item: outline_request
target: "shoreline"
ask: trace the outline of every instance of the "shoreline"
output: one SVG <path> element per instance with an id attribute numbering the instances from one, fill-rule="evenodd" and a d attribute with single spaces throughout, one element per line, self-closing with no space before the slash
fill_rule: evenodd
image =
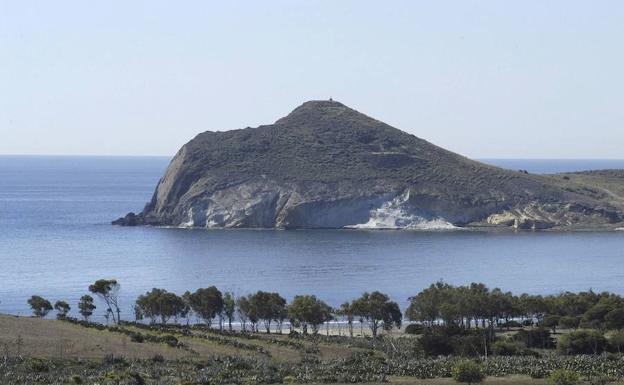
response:
<path id="1" fill-rule="evenodd" d="M 487 225 L 475 225 L 463 227 L 456 226 L 451 228 L 398 228 L 382 227 L 378 228 L 368 227 L 350 227 L 352 226 L 334 228 L 330 227 L 301 228 L 237 227 L 209 227 L 187 226 L 159 225 L 146 225 L 128 226 L 112 224 L 112 226 L 125 227 L 141 227 L 161 229 L 172 229 L 201 231 L 236 231 L 240 230 L 245 231 L 328 231 L 326 230 L 339 231 L 372 232 L 404 232 L 427 233 L 479 232 L 486 233 L 572 233 L 577 232 L 581 233 L 586 232 L 607 233 L 619 231 L 624 231 L 624 226 L 621 224 L 606 226 L 587 227 L 585 226 L 555 227 L 547 229 L 519 229 L 505 226 Z"/>

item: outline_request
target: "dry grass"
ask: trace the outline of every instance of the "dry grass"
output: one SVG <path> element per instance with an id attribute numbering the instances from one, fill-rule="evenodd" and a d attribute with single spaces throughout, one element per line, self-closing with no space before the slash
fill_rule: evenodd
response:
<path id="1" fill-rule="evenodd" d="M 231 346 L 219 344 L 219 343 L 198 338 L 186 337 L 176 335 L 179 341 L 183 342 L 194 354 L 192 354 L 191 358 L 201 359 L 201 358 L 213 355 L 233 355 L 248 356 L 259 355 L 259 354 L 235 348 Z M 135 328 L 130 326 L 122 326 L 123 329 L 134 331 L 143 334 L 149 334 L 156 335 L 163 334 L 155 331 Z M 142 345 L 153 345 L 148 342 L 143 342 Z"/>
<path id="2" fill-rule="evenodd" d="M 186 359 L 200 359 L 215 355 L 269 357 L 258 352 L 239 348 L 229 345 L 196 337 L 175 335 L 188 349 L 173 348 L 165 344 L 145 342 L 139 343 L 132 342 L 128 336 L 118 333 L 87 328 L 62 321 L 0 315 L 0 353 L 8 352 L 10 357 L 19 354 L 23 356 L 33 356 L 49 358 L 70 358 L 99 359 L 109 354 L 120 355 L 129 358 L 150 358 L 160 354 L 167 360 Z M 234 340 L 249 345 L 260 346 L 269 352 L 272 360 L 279 361 L 298 362 L 301 358 L 303 352 L 292 347 L 278 345 L 268 342 L 266 338 L 277 339 L 287 339 L 286 335 L 280 335 L 262 336 L 258 339 L 251 339 L 222 336 L 227 340 Z M 353 350 L 345 346 L 330 344 L 318 344 L 318 357 L 322 359 L 337 359 L 349 357 Z M 140 329 L 125 325 L 123 328 L 143 334 L 161 334 L 156 331 Z M 312 342 L 304 341 L 305 346 L 312 346 Z M 19 345 L 18 338 L 22 341 Z"/>
<path id="3" fill-rule="evenodd" d="M 53 358 L 101 358 L 109 354 L 122 355 L 129 358 L 151 358 L 158 353 L 167 359 L 173 359 L 192 358 L 191 353 L 162 344 L 135 343 L 131 342 L 129 337 L 120 334 L 86 328 L 60 321 L 0 315 L 0 349 L 8 351 L 10 355 L 16 355 L 20 349 L 20 355 Z M 22 343 L 20 347 L 17 341 L 20 336 Z"/>

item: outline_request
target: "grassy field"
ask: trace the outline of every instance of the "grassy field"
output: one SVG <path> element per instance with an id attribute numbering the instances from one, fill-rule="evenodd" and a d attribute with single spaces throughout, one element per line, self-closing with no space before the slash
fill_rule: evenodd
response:
<path id="1" fill-rule="evenodd" d="M 252 339 L 232 337 L 219 337 L 223 341 L 213 341 L 200 337 L 206 333 L 193 332 L 191 336 L 176 336 L 188 348 L 182 349 L 169 346 L 164 343 L 132 343 L 130 336 L 124 334 L 84 327 L 59 320 L 43 320 L 34 318 L 7 316 L 1 315 L 0 320 L 0 346 L 4 355 L 7 351 L 10 356 L 20 355 L 56 359 L 76 358 L 89 359 L 101 359 L 111 354 L 123 356 L 130 359 L 150 359 L 158 354 L 167 360 L 200 360 L 216 355 L 235 355 L 257 357 L 267 356 L 277 360 L 294 361 L 300 359 L 300 350 L 267 342 L 271 340 L 287 340 L 286 336 L 273 335 L 266 339 L 262 334 L 258 334 L 258 339 Z M 323 359 L 347 358 L 351 353 L 350 349 L 339 346 L 319 345 L 317 355 Z M 157 331 L 141 329 L 131 326 L 123 326 L 121 329 L 146 335 L 160 335 Z M 268 354 L 259 353 L 248 348 L 234 346 L 236 343 L 260 347 L 268 352 Z M 231 346 L 227 341 L 234 341 Z M 307 346 L 312 344 L 303 342 Z"/>
<path id="2" fill-rule="evenodd" d="M 176 359 L 191 358 L 190 353 L 178 349 L 170 348 L 163 344 L 132 344 L 129 337 L 111 332 L 85 328 L 65 322 L 54 320 L 42 320 L 33 318 L 6 316 L 0 316 L 0 346 L 4 355 L 7 351 L 12 356 L 18 355 L 51 358 L 71 358 L 100 359 L 109 354 L 118 354 L 130 358 L 150 358 L 159 353 L 167 359 Z M 17 342 L 21 338 L 21 345 Z"/>

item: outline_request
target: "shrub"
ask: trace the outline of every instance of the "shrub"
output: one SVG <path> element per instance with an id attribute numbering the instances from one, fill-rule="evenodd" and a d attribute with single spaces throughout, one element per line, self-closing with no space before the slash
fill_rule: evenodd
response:
<path id="1" fill-rule="evenodd" d="M 136 372 L 132 372 L 128 373 L 127 377 L 133 381 L 131 383 L 134 385 L 144 385 L 146 384 L 145 380 L 141 374 Z"/>
<path id="2" fill-rule="evenodd" d="M 49 362 L 41 358 L 30 358 L 25 362 L 27 366 L 31 371 L 39 373 L 47 372 L 50 370 L 50 366 Z"/>
<path id="3" fill-rule="evenodd" d="M 602 329 L 604 325 L 601 321 L 597 320 L 589 320 L 581 319 L 579 326 L 580 328 L 587 329 Z"/>
<path id="4" fill-rule="evenodd" d="M 511 356 L 524 355 L 525 346 L 519 342 L 515 341 L 504 340 L 500 340 L 495 342 L 492 346 L 492 350 L 493 354 L 501 356 Z"/>
<path id="5" fill-rule="evenodd" d="M 132 333 L 130 336 L 131 341 L 137 343 L 143 343 L 144 341 L 144 336 L 139 333 Z"/>
<path id="6" fill-rule="evenodd" d="M 454 349 L 453 342 L 450 337 L 442 334 L 436 333 L 431 333 L 429 332 L 424 334 L 420 337 L 418 341 L 421 348 L 425 355 L 430 356 L 434 356 L 449 355 L 453 353 Z"/>
<path id="7" fill-rule="evenodd" d="M 127 365 L 127 361 L 126 361 L 125 357 L 120 355 L 116 356 L 113 354 L 109 354 L 103 357 L 103 364 L 108 365 Z"/>
<path id="8" fill-rule="evenodd" d="M 575 372 L 570 370 L 564 369 L 556 369 L 549 375 L 549 379 L 553 384 L 558 385 L 574 385 L 578 384 L 580 379 L 579 375 Z"/>
<path id="9" fill-rule="evenodd" d="M 410 324 L 405 327 L 405 333 L 408 334 L 416 335 L 423 334 L 425 330 L 424 326 L 420 324 Z"/>
<path id="10" fill-rule="evenodd" d="M 160 354 L 156 354 L 150 359 L 154 362 L 159 363 L 163 363 L 165 361 L 164 357 Z"/>
<path id="11" fill-rule="evenodd" d="M 534 379 L 542 379 L 546 377 L 548 373 L 546 371 L 544 368 L 540 368 L 536 367 L 530 369 L 529 376 Z"/>
<path id="12" fill-rule="evenodd" d="M 605 385 L 613 381 L 614 381 L 614 379 L 607 375 L 603 374 L 599 374 L 591 377 L 589 383 L 590 381 L 590 385 Z"/>
<path id="13" fill-rule="evenodd" d="M 519 330 L 513 337 L 514 340 L 524 343 L 525 346 L 531 348 L 545 348 L 545 349 L 554 347 L 554 342 L 550 335 L 550 331 L 541 327 L 536 329 L 528 330 Z"/>
<path id="14" fill-rule="evenodd" d="M 537 351 L 527 348 L 523 343 L 516 341 L 511 338 L 498 340 L 492 346 L 492 353 L 499 356 L 526 356 L 539 357 L 540 355 Z"/>
<path id="15" fill-rule="evenodd" d="M 485 336 L 483 330 L 464 330 L 460 328 L 452 326 L 440 327 L 427 328 L 423 334 L 418 340 L 418 344 L 425 355 L 430 356 L 452 355 L 467 356 L 477 356 L 482 354 L 485 350 Z"/>
<path id="16" fill-rule="evenodd" d="M 560 353 L 569 355 L 586 354 L 598 354 L 603 353 L 607 345 L 607 341 L 603 334 L 597 331 L 588 331 L 583 330 L 579 331 L 575 331 L 561 337 L 557 347 Z"/>
<path id="17" fill-rule="evenodd" d="M 476 333 L 474 334 L 461 335 L 452 337 L 452 342 L 454 350 L 454 354 L 460 356 L 465 357 L 467 356 L 474 357 L 482 355 L 485 352 L 486 348 L 484 337 L 482 334 Z"/>
<path id="18" fill-rule="evenodd" d="M 460 382 L 471 384 L 476 383 L 480 383 L 485 377 L 482 366 L 473 361 L 464 361 L 457 364 L 453 369 L 452 374 L 455 381 Z"/>
<path id="19" fill-rule="evenodd" d="M 175 336 L 168 334 L 162 336 L 162 341 L 166 344 L 172 347 L 177 347 L 178 345 L 178 340 Z"/>
<path id="20" fill-rule="evenodd" d="M 559 321 L 559 325 L 561 328 L 570 329 L 574 329 L 578 328 L 581 321 L 581 317 L 579 316 L 562 316 Z"/>
<path id="21" fill-rule="evenodd" d="M 106 383 L 109 383 L 120 384 L 122 377 L 120 374 L 114 371 L 110 371 L 101 375 L 100 378 L 102 380 Z"/>

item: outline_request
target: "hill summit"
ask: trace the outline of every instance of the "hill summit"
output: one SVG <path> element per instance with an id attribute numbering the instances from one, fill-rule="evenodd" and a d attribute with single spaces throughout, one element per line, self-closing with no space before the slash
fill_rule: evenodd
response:
<path id="1" fill-rule="evenodd" d="M 546 228 L 616 226 L 624 220 L 624 182 L 621 173 L 578 173 L 554 175 L 533 175 L 486 165 L 448 151 L 354 110 L 336 101 L 308 101 L 271 125 L 221 132 L 203 132 L 179 149 L 158 185 L 152 199 L 139 215 L 131 214 L 112 223 L 123 225 L 152 225 L 194 227 L 285 228 L 443 228 L 486 226 L 541 229 Z"/>

